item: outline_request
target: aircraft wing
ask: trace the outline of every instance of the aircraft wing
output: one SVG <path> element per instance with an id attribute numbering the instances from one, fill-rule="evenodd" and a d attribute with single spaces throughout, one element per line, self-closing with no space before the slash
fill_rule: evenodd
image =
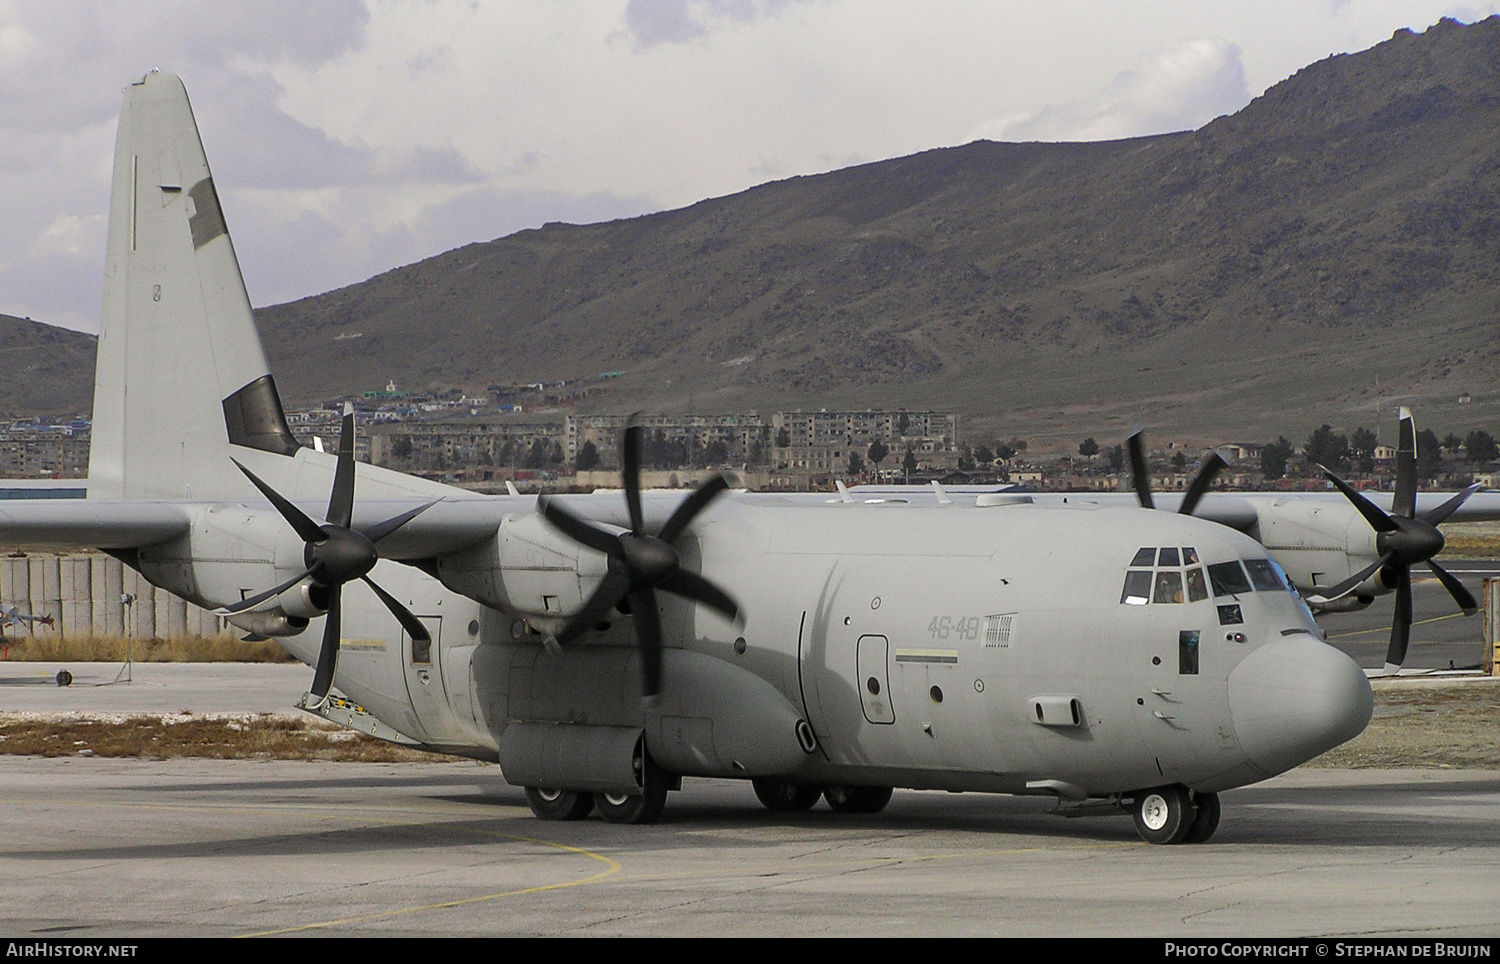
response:
<path id="1" fill-rule="evenodd" d="M 154 545 L 187 535 L 199 515 L 222 503 L 109 500 L 46 500 L 0 502 L 0 545 L 49 547 L 60 549 L 128 549 Z M 532 510 L 534 498 L 515 500 L 466 500 L 434 503 L 380 543 L 381 556 L 399 560 L 431 558 L 467 549 L 494 535 L 504 513 Z M 356 528 L 367 528 L 428 503 L 418 500 L 374 500 L 358 507 L 353 521 Z M 312 519 L 322 519 L 326 505 L 298 502 L 300 508 Z M 275 512 L 267 505 L 247 503 L 258 511 Z"/>
<path id="2" fill-rule="evenodd" d="M 1255 524 L 1261 512 L 1271 507 L 1296 502 L 1319 502 L 1340 506 L 1348 504 L 1344 496 L 1335 491 L 1311 492 L 1210 492 L 1203 497 L 1194 514 L 1243 531 Z M 1105 506 L 1137 505 L 1137 496 L 1128 492 L 1029 492 L 1013 488 L 999 494 L 1030 499 L 1038 504 L 1054 505 Z M 1492 521 L 1500 520 L 1500 491 L 1480 491 L 1445 519 L 1445 523 Z M 853 487 L 849 490 L 857 502 L 875 496 L 920 504 L 933 504 L 937 495 L 929 486 L 885 486 L 881 487 Z M 973 506 L 978 495 L 1000 492 L 997 486 L 943 487 L 943 492 L 957 505 Z M 1420 515 L 1438 507 L 1454 496 L 1457 492 L 1419 492 L 1415 511 Z M 1184 496 L 1180 493 L 1161 492 L 1153 494 L 1157 510 L 1176 512 Z M 1363 491 L 1363 496 L 1386 512 L 1392 512 L 1394 497 L 1391 492 Z M 827 501 L 836 497 L 831 492 L 794 495 L 793 501 Z"/>
<path id="3" fill-rule="evenodd" d="M 162 542 L 187 534 L 192 524 L 192 505 L 147 501 L 48 500 L 19 500 L 0 505 L 0 544 L 14 545 L 109 549 L 135 548 Z"/>
<path id="4" fill-rule="evenodd" d="M 442 500 L 430 503 L 420 500 L 372 500 L 355 503 L 352 525 L 356 530 L 365 530 L 425 505 L 424 509 L 394 532 L 378 541 L 381 558 L 400 560 L 430 559 L 471 548 L 494 536 L 505 514 L 534 512 L 536 501 L 534 496 Z M 310 518 L 321 519 L 326 506 L 298 503 Z"/>
<path id="5" fill-rule="evenodd" d="M 1295 502 L 1325 502 L 1330 505 L 1347 505 L 1347 500 L 1339 492 L 1292 492 L 1280 493 L 1259 492 L 1255 493 L 1212 493 L 1204 497 L 1195 514 L 1237 528 L 1246 528 L 1263 511 L 1274 506 Z M 1476 492 L 1444 521 L 1446 523 L 1491 521 L 1500 520 L 1500 491 Z M 1453 497 L 1456 492 L 1421 492 L 1417 494 L 1416 511 L 1418 516 L 1437 508 Z M 1388 513 L 1393 511 L 1394 495 L 1388 492 L 1366 491 L 1361 493 L 1373 504 Z M 1181 495 L 1163 493 L 1155 497 L 1158 508 L 1176 510 L 1181 501 Z M 1135 501 L 1132 495 L 1120 494 L 1111 497 Z M 1251 513 L 1248 519 L 1243 514 L 1247 511 Z"/>

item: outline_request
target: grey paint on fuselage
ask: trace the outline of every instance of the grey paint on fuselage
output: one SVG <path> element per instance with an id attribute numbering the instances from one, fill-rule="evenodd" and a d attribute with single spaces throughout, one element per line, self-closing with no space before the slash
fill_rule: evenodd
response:
<path id="1" fill-rule="evenodd" d="M 881 783 L 914 787 L 1025 792 L 1038 781 L 1062 781 L 1092 795 L 1116 793 L 1160 781 L 1214 791 L 1270 776 L 1241 747 L 1230 706 L 1230 679 L 1246 656 L 1266 646 L 1315 645 L 1316 624 L 1295 594 L 1285 591 L 1243 593 L 1235 598 L 1244 622 L 1221 628 L 1216 607 L 1229 599 L 1141 606 L 1121 605 L 1120 590 L 1130 558 L 1142 546 L 1190 546 L 1208 563 L 1265 556 L 1252 539 L 1202 520 L 1129 508 L 1091 509 L 1018 506 L 974 516 L 915 506 L 891 506 L 857 517 L 819 506 L 765 508 L 725 500 L 702 518 L 688 563 L 722 584 L 740 586 L 747 621 L 740 628 L 703 608 L 674 604 L 663 610 L 667 642 L 721 660 L 765 680 L 806 715 L 820 743 L 794 777 L 812 782 Z M 471 740 L 477 753 L 497 747 L 511 712 L 510 651 L 548 660 L 536 635 L 511 633 L 515 622 L 411 575 L 407 601 L 419 612 L 443 609 L 442 678 L 473 680 L 469 698 L 447 698 L 448 714 L 413 711 L 406 686 L 410 656 L 375 607 L 354 607 L 366 622 L 350 624 L 346 638 L 383 637 L 384 648 L 352 646 L 340 666 L 339 686 L 393 726 L 423 741 L 447 746 Z M 1303 682 L 1312 696 L 1340 708 L 1326 732 L 1286 735 L 1316 753 L 1358 732 L 1369 712 L 1363 677 L 1350 662 L 1345 673 Z M 885 679 L 894 722 L 871 722 L 862 702 L 857 644 L 868 635 L 889 640 Z M 1029 699 L 1051 696 L 1075 698 L 1085 711 L 1079 727 L 1044 727 L 1028 717 Z M 1201 634 L 1198 673 L 1178 672 L 1179 636 L 1184 631 Z M 628 623 L 621 618 L 607 631 L 574 644 L 579 649 L 629 645 Z M 1009 616 L 1005 645 L 992 640 L 990 618 Z M 304 633 L 304 660 L 315 658 L 317 632 Z M 482 646 L 466 635 L 470 619 L 485 627 Z M 626 650 L 619 684 L 634 687 Z"/>

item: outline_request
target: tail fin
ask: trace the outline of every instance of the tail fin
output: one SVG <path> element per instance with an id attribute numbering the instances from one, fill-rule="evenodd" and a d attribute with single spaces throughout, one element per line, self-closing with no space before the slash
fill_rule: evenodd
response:
<path id="1" fill-rule="evenodd" d="M 185 89 L 177 76 L 154 71 L 125 89 L 115 155 L 102 318 L 96 373 L 88 493 L 91 498 L 223 498 L 243 493 L 245 486 L 229 457 L 231 443 L 289 455 L 298 449 L 284 414 L 253 323 L 250 305 Z"/>

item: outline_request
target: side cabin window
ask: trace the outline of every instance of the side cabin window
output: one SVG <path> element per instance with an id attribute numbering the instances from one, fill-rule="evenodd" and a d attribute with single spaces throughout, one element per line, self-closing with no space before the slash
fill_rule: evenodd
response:
<path id="1" fill-rule="evenodd" d="M 1179 632 L 1179 675 L 1197 675 L 1199 671 L 1199 648 L 1201 633 L 1197 630 L 1184 630 Z"/>

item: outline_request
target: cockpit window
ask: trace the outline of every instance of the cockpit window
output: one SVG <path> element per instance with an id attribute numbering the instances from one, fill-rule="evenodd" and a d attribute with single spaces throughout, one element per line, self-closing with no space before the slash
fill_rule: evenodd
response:
<path id="1" fill-rule="evenodd" d="M 1282 583 L 1289 592 L 1300 599 L 1301 594 L 1283 567 L 1273 559 L 1268 559 L 1268 561 L 1278 575 Z"/>
<path id="2" fill-rule="evenodd" d="M 1149 602 L 1152 576 L 1151 571 L 1141 571 L 1133 570 L 1128 572 L 1120 602 L 1129 605 L 1145 605 Z"/>
<path id="3" fill-rule="evenodd" d="M 1265 591 L 1284 590 L 1286 587 L 1281 578 L 1269 560 L 1265 559 L 1248 559 L 1243 562 L 1257 591 Z"/>
<path id="4" fill-rule="evenodd" d="M 1174 604 L 1203 601 L 1209 598 L 1207 580 L 1195 547 L 1140 547 L 1132 560 L 1121 596 L 1121 603 L 1129 605 Z M 1245 584 L 1244 592 L 1250 590 L 1243 573 L 1235 563 L 1230 563 L 1236 570 L 1238 581 Z"/>
<path id="5" fill-rule="evenodd" d="M 1204 571 L 1200 566 L 1187 570 L 1186 578 L 1189 602 L 1195 602 L 1204 600 L 1208 598 L 1208 592 L 1205 580 Z"/>
<path id="6" fill-rule="evenodd" d="M 1239 563 L 1237 561 L 1209 565 L 1208 569 L 1215 596 L 1227 596 L 1251 592 L 1251 585 Z"/>

